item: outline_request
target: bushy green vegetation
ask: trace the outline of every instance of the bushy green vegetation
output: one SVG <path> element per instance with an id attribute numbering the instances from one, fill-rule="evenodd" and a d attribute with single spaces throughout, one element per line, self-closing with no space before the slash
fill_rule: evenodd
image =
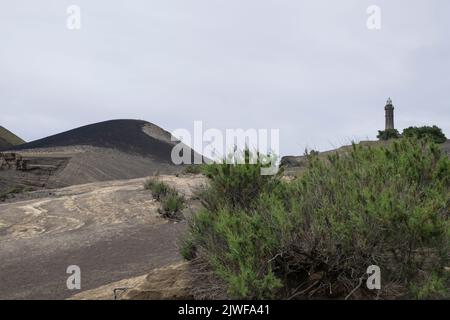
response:
<path id="1" fill-rule="evenodd" d="M 378 132 L 377 138 L 380 140 L 384 140 L 397 139 L 401 137 L 409 138 L 422 139 L 430 139 L 434 142 L 439 144 L 447 141 L 447 139 L 441 128 L 434 125 L 433 126 L 411 127 L 405 128 L 402 133 L 402 135 L 395 129 L 389 129 Z"/>
<path id="2" fill-rule="evenodd" d="M 236 298 L 266 298 L 347 297 L 351 292 L 353 296 L 370 297 L 377 294 L 381 296 L 426 298 L 449 297 L 448 277 L 450 234 L 449 214 L 450 206 L 450 159 L 442 154 L 437 146 L 424 140 L 400 139 L 387 146 L 367 147 L 354 145 L 352 151 L 344 156 L 335 154 L 323 159 L 313 155 L 309 159 L 307 168 L 300 178 L 288 183 L 279 176 L 261 176 L 257 165 L 208 165 L 206 171 L 211 185 L 200 195 L 206 207 L 193 217 L 181 251 L 186 258 L 198 257 L 208 262 L 215 274 L 225 281 L 230 296 Z M 367 277 L 366 270 L 371 264 L 381 267 L 382 287 L 380 292 L 368 291 L 362 283 Z"/>
<path id="3" fill-rule="evenodd" d="M 404 137 L 417 138 L 421 139 L 424 138 L 430 138 L 436 143 L 443 143 L 447 141 L 447 139 L 445 135 L 442 131 L 442 129 L 434 125 L 435 126 L 409 127 L 405 129 L 404 129 L 402 134 Z"/>
<path id="4" fill-rule="evenodd" d="M 274 157 L 265 157 L 267 164 L 263 164 L 260 160 L 258 153 L 254 160 L 250 159 L 253 155 L 250 151 L 246 150 L 242 154 L 244 164 L 238 164 L 238 159 L 229 160 L 219 164 L 204 165 L 203 170 L 204 175 L 209 178 L 210 187 L 201 194 L 201 199 L 206 208 L 212 211 L 216 211 L 222 208 L 226 208 L 231 210 L 246 209 L 254 208 L 254 203 L 262 192 L 268 192 L 273 189 L 279 184 L 282 171 L 280 170 L 277 175 L 261 175 L 261 170 L 269 166 L 271 161 L 275 161 Z"/>
<path id="5" fill-rule="evenodd" d="M 181 195 L 174 189 L 162 181 L 155 179 L 148 179 L 144 184 L 144 188 L 151 191 L 154 199 L 161 202 L 161 207 L 158 212 L 164 217 L 169 219 L 180 220 L 182 217 L 181 211 L 185 208 L 185 198 Z"/>
<path id="6" fill-rule="evenodd" d="M 378 139 L 381 140 L 387 140 L 400 138 L 400 134 L 397 129 L 389 129 L 385 130 L 377 131 L 379 132 L 377 136 Z"/>

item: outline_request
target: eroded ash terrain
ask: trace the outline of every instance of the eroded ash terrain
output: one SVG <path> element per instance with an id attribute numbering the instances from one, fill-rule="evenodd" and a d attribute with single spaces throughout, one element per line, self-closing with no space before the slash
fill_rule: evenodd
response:
<path id="1" fill-rule="evenodd" d="M 38 191 L 32 199 L 0 204 L 0 262 L 0 299 L 63 299 L 77 293 L 66 288 L 67 277 L 66 270 L 69 265 L 79 265 L 82 273 L 82 290 L 90 289 L 116 281 L 145 274 L 151 270 L 181 260 L 178 251 L 177 241 L 186 226 L 186 221 L 172 222 L 160 217 L 158 210 L 159 204 L 153 200 L 148 190 L 144 190 L 143 184 L 147 178 L 110 181 L 72 186 L 53 190 L 49 193 Z M 205 183 L 204 177 L 191 175 L 159 177 L 188 198 L 188 207 L 183 213 L 188 216 L 198 208 L 193 196 L 195 190 Z"/>

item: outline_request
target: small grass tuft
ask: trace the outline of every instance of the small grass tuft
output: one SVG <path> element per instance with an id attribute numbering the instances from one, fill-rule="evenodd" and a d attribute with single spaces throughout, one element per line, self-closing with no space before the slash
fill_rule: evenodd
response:
<path id="1" fill-rule="evenodd" d="M 186 202 L 185 198 L 167 184 L 165 182 L 154 179 L 148 179 L 144 184 L 144 188 L 151 191 L 153 198 L 157 201 L 161 202 L 161 207 L 159 210 L 159 212 L 163 217 L 174 220 L 182 220 L 182 210 L 186 207 Z"/>
<path id="2" fill-rule="evenodd" d="M 169 219 L 174 220 L 181 220 L 182 216 L 181 212 L 185 207 L 185 198 L 172 189 L 161 201 L 162 206 L 159 211 L 162 216 Z"/>
<path id="3" fill-rule="evenodd" d="M 151 191 L 154 199 L 158 201 L 165 197 L 171 192 L 171 188 L 165 183 L 161 181 L 153 179 L 148 179 L 144 184 L 144 188 Z"/>

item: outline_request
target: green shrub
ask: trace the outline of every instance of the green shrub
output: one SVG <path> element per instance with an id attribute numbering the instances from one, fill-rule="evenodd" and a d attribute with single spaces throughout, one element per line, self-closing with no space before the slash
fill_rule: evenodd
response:
<path id="1" fill-rule="evenodd" d="M 397 129 L 388 129 L 386 130 L 378 131 L 378 133 L 377 138 L 380 140 L 387 140 L 400 138 L 400 135 Z"/>
<path id="2" fill-rule="evenodd" d="M 185 200 L 183 196 L 179 195 L 176 191 L 173 190 L 167 194 L 161 201 L 162 205 L 160 212 L 161 215 L 167 218 L 172 219 L 178 220 L 181 219 L 181 212 L 185 207 Z"/>
<path id="3" fill-rule="evenodd" d="M 428 138 L 432 139 L 435 143 L 443 143 L 447 141 L 447 139 L 445 135 L 442 131 L 442 129 L 434 125 L 435 126 L 429 127 L 431 126 L 413 127 L 409 127 L 403 130 L 403 136 L 405 137 L 422 139 L 423 138 Z"/>
<path id="4" fill-rule="evenodd" d="M 275 161 L 275 157 L 267 157 L 269 164 L 263 164 L 260 160 L 258 153 L 252 164 L 252 158 L 253 154 L 248 150 L 243 150 L 244 161 L 240 164 L 237 158 L 216 164 L 205 165 L 203 169 L 204 174 L 209 178 L 209 187 L 201 195 L 201 199 L 205 207 L 213 211 L 226 207 L 232 210 L 251 208 L 262 192 L 271 190 L 279 183 L 279 179 L 282 173 L 281 169 L 276 175 L 262 175 L 261 170 L 269 165 L 271 161 Z"/>
<path id="5" fill-rule="evenodd" d="M 328 162 L 313 161 L 303 177 L 296 183 L 298 200 L 300 205 L 300 218 L 299 228 L 287 250 L 291 268 L 314 271 L 322 275 L 316 293 L 336 292 L 344 294 L 358 285 L 360 278 L 365 277 L 366 268 L 370 265 L 377 265 L 382 269 L 383 282 L 386 288 L 393 283 L 402 284 L 402 294 L 407 295 L 412 284 L 419 284 L 422 275 L 441 271 L 448 264 L 449 226 L 448 216 L 449 212 L 450 162 L 434 144 L 427 144 L 423 141 L 403 139 L 387 147 L 369 148 L 354 145 L 353 150 L 349 156 L 343 157 L 336 154 L 329 157 Z M 281 265 L 288 262 L 280 258 Z M 394 292 L 382 292 L 388 296 Z"/>
<path id="6" fill-rule="evenodd" d="M 161 181 L 153 179 L 149 179 L 144 183 L 144 187 L 146 190 L 150 190 L 152 193 L 153 198 L 158 201 L 167 196 L 172 190 L 167 184 Z"/>
<path id="7" fill-rule="evenodd" d="M 184 248 L 190 257 L 196 255 L 207 261 L 215 273 L 227 283 L 229 295 L 234 298 L 298 298 L 308 296 L 345 297 L 365 280 L 368 265 L 377 265 L 381 268 L 382 284 L 381 296 L 412 296 L 421 298 L 437 295 L 448 297 L 448 283 L 434 275 L 440 275 L 449 262 L 450 159 L 442 154 L 437 146 L 423 141 L 402 139 L 387 146 L 365 147 L 354 145 L 352 151 L 344 156 L 334 154 L 325 160 L 312 156 L 303 175 L 292 183 L 283 182 L 280 176 L 261 177 L 256 165 L 208 165 L 210 186 L 201 196 L 207 206 L 189 221 L 188 247 Z M 375 295 L 362 287 L 353 294 L 370 296 Z"/>
<path id="8" fill-rule="evenodd" d="M 155 179 L 149 179 L 144 182 L 144 189 L 147 190 L 152 190 L 156 184 L 157 182 L 157 180 Z"/>
<path id="9" fill-rule="evenodd" d="M 196 248 L 193 240 L 189 238 L 181 238 L 180 245 L 180 252 L 183 258 L 187 260 L 193 260 L 196 256 Z"/>
<path id="10" fill-rule="evenodd" d="M 144 188 L 151 191 L 154 199 L 161 202 L 161 208 L 157 211 L 164 217 L 169 219 L 180 220 L 182 219 L 182 210 L 186 207 L 186 202 L 185 198 L 181 195 L 174 189 L 169 186 L 165 182 L 153 179 L 149 179 L 144 184 Z"/>
<path id="11" fill-rule="evenodd" d="M 425 279 L 418 284 L 413 283 L 411 286 L 411 291 L 414 298 L 419 299 L 444 299 L 449 297 L 449 290 L 450 282 L 449 284 L 450 276 L 449 272 L 441 272 L 437 273 L 427 274 Z"/>

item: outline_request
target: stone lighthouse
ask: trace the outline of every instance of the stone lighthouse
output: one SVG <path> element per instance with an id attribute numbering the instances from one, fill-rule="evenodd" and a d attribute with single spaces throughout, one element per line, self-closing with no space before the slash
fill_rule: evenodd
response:
<path id="1" fill-rule="evenodd" d="M 390 97 L 387 101 L 385 108 L 385 130 L 392 129 L 394 129 L 394 106 L 393 106 L 391 98 Z"/>

